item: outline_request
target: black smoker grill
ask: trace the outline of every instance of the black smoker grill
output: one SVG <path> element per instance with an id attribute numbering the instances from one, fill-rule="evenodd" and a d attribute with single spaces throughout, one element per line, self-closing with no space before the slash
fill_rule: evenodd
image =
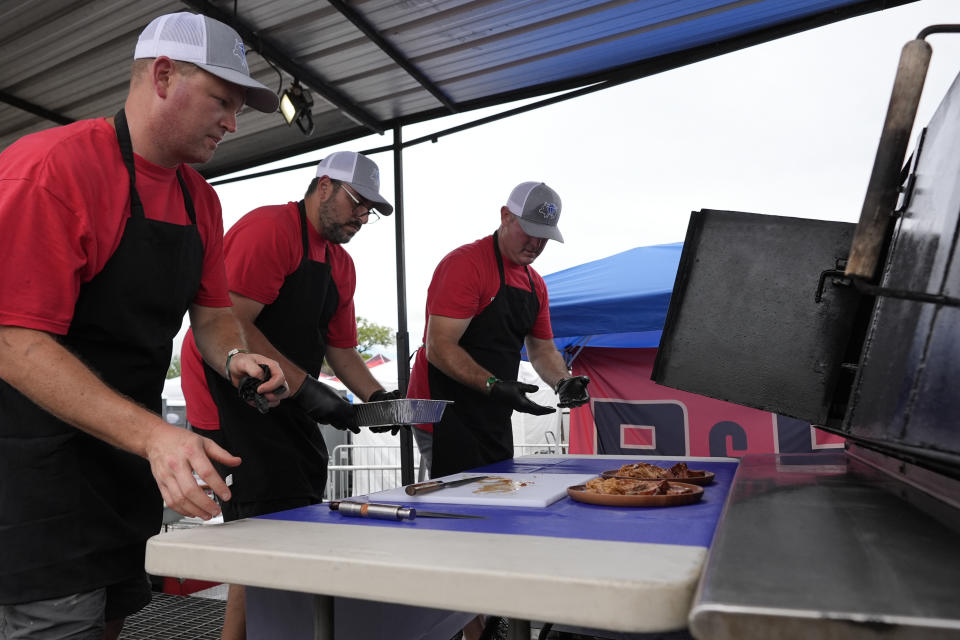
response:
<path id="1" fill-rule="evenodd" d="M 960 30 L 955 24 L 927 28 L 904 48 L 861 218 L 858 225 L 705 209 L 692 215 L 652 379 L 660 384 L 809 421 L 848 439 L 844 452 L 744 457 L 712 546 L 690 621 L 692 635 L 700 638 L 960 638 L 960 383 L 960 262 L 960 77 L 955 81 L 903 167 L 905 153 L 931 51 L 924 38 L 931 33 Z"/>

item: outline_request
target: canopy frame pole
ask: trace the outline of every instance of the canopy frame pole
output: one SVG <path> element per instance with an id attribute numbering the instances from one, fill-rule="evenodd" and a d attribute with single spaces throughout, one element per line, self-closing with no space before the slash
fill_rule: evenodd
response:
<path id="1" fill-rule="evenodd" d="M 409 386 L 410 352 L 407 318 L 405 262 L 404 208 L 403 199 L 403 158 L 402 127 L 398 125 L 393 128 L 394 190 L 394 207 L 397 286 L 398 328 L 396 339 L 397 349 L 397 361 L 398 387 L 405 397 Z M 401 484 L 406 485 L 414 483 L 412 426 L 401 429 L 399 433 L 400 441 Z"/>
<path id="2" fill-rule="evenodd" d="M 572 368 L 574 362 L 581 352 L 587 345 L 593 336 L 591 335 L 585 335 L 587 336 L 582 336 L 575 342 L 566 346 L 562 354 L 568 369 Z"/>

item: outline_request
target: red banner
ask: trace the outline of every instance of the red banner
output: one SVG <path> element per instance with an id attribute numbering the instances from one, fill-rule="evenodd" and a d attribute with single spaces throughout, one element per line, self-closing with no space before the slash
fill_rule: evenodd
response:
<path id="1" fill-rule="evenodd" d="M 648 455 L 698 456 L 741 456 L 747 453 L 800 453 L 843 447 L 843 439 L 812 427 L 806 422 L 658 385 L 649 379 L 657 349 L 584 348 L 573 362 L 573 374 L 590 376 L 591 403 L 570 412 L 570 452 L 618 454 L 642 457 Z"/>

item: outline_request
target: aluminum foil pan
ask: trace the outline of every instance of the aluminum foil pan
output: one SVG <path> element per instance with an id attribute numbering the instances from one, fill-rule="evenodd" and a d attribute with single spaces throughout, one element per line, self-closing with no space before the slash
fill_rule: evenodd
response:
<path id="1" fill-rule="evenodd" d="M 357 425 L 363 427 L 369 427 L 405 424 L 435 423 L 440 421 L 444 410 L 453 401 L 421 399 L 401 399 L 395 400 L 365 403 L 354 405 Z"/>

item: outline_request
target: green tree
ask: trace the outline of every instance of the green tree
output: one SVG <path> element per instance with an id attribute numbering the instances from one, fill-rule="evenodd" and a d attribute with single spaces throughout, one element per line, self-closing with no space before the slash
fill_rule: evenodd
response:
<path id="1" fill-rule="evenodd" d="M 395 344 L 395 331 L 390 327 L 377 324 L 358 316 L 357 321 L 358 343 L 357 349 L 365 360 L 373 356 L 372 350 L 379 346 L 383 347 Z"/>
<path id="2" fill-rule="evenodd" d="M 177 377 L 181 375 L 181 365 L 180 358 L 179 354 L 175 354 L 173 357 L 167 373 L 165 378 L 169 379 Z"/>

